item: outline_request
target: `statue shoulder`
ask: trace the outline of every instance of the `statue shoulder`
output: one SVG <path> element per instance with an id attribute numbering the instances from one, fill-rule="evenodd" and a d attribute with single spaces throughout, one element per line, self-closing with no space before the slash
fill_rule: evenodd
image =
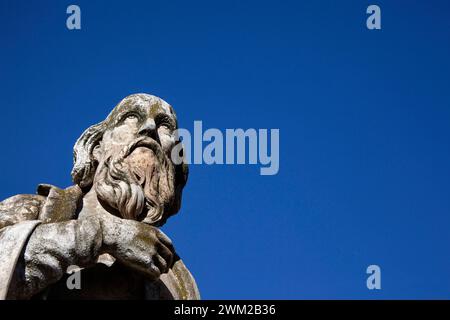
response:
<path id="1" fill-rule="evenodd" d="M 81 189 L 77 186 L 72 186 L 65 189 L 61 189 L 55 186 L 47 184 L 40 184 L 37 189 L 37 195 L 25 194 L 19 194 L 6 199 L 0 203 L 0 229 L 4 227 L 28 220 L 40 220 L 45 223 L 64 221 L 74 218 L 79 204 L 82 197 Z"/>
<path id="2" fill-rule="evenodd" d="M 20 194 L 8 198 L 1 202 L 0 203 L 0 229 L 6 226 L 15 224 L 22 221 L 31 220 L 37 220 L 40 212 L 45 202 L 46 197 L 41 195 Z"/>

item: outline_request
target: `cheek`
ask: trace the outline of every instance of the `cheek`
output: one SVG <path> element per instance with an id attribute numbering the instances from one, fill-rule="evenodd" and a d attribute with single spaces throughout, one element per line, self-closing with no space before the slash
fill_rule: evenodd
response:
<path id="1" fill-rule="evenodd" d="M 169 130 L 163 128 L 159 128 L 158 131 L 158 135 L 161 143 L 162 149 L 166 152 L 170 152 L 173 147 L 175 143 L 175 139 L 173 135 L 171 134 Z"/>
<path id="2" fill-rule="evenodd" d="M 164 151 L 167 151 L 171 149 L 175 143 L 175 138 L 170 130 L 164 127 L 160 127 L 159 129 L 158 127 L 158 134 L 159 140 Z"/>
<path id="3" fill-rule="evenodd" d="M 112 143 L 117 144 L 127 144 L 133 140 L 136 136 L 136 128 L 127 125 L 123 125 L 118 127 L 117 127 L 113 130 L 112 130 L 110 135 L 111 141 Z"/>

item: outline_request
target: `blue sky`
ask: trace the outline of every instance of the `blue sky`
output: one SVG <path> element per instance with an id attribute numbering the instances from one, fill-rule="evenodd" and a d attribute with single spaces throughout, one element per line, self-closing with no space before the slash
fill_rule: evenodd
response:
<path id="1" fill-rule="evenodd" d="M 204 128 L 280 128 L 280 172 L 274 176 L 259 176 L 259 166 L 246 165 L 218 166 L 192 165 L 181 211 L 164 228 L 196 278 L 203 298 L 306 299 L 450 298 L 450 140 L 450 25 L 448 1 L 222 1 L 74 1 L 82 10 L 82 30 L 69 32 L 65 26 L 68 1 L 4 1 L 0 2 L 0 88 L 2 124 L 0 128 L 2 155 L 0 159 L 0 199 L 19 193 L 34 193 L 38 183 L 50 183 L 63 187 L 71 185 L 72 146 L 85 127 L 102 120 L 118 101 L 131 93 L 144 92 L 158 95 L 174 106 L 182 127 L 192 129 L 194 120 L 202 120 Z M 382 273 L 382 290 L 370 292 L 366 287 L 366 267 L 371 264 L 380 265 Z M 382 14 L 382 31 L 368 31 L 365 25 L 368 4 L 379 4 Z"/>

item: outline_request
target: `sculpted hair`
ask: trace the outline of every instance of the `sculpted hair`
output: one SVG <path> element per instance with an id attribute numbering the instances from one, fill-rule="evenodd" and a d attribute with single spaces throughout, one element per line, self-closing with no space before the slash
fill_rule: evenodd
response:
<path id="1" fill-rule="evenodd" d="M 107 127 L 105 121 L 103 121 L 90 127 L 86 130 L 83 133 L 78 139 L 75 144 L 73 152 L 73 157 L 74 165 L 71 174 L 73 182 L 78 185 L 83 189 L 88 189 L 92 186 L 93 180 L 98 163 L 93 156 L 93 150 L 100 142 Z"/>

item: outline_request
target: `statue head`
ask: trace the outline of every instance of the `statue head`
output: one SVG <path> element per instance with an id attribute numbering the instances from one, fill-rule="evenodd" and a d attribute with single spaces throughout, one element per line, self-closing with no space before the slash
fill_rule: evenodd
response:
<path id="1" fill-rule="evenodd" d="M 74 149 L 74 166 L 72 172 L 73 181 L 86 192 L 94 188 L 100 203 L 112 213 L 127 219 L 132 219 L 158 226 L 162 225 L 168 217 L 178 212 L 181 204 L 182 190 L 187 180 L 188 172 L 186 164 L 175 165 L 171 159 L 172 148 L 180 142 L 175 132 L 177 128 L 177 119 L 173 108 L 160 98 L 146 94 L 134 94 L 123 99 L 112 111 L 105 120 L 87 129 L 76 142 Z"/>

